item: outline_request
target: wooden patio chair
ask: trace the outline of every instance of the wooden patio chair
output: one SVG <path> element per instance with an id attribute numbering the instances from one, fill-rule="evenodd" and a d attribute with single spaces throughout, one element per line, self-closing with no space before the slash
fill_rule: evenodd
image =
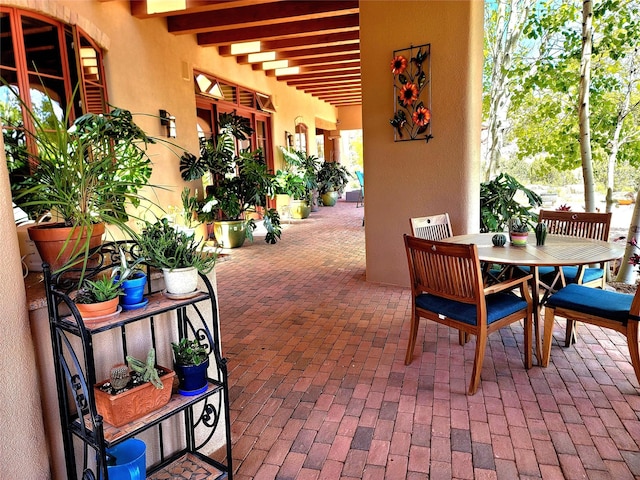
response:
<path id="1" fill-rule="evenodd" d="M 441 240 L 445 238 L 453 236 L 452 230 L 448 213 L 444 213 L 430 216 L 410 218 L 411 231 L 413 236 L 428 240 Z"/>
<path id="2" fill-rule="evenodd" d="M 539 221 L 547 226 L 547 233 L 578 237 L 604 241 L 608 241 L 612 212 L 604 213 L 541 210 L 539 214 Z M 547 296 L 555 291 L 554 285 L 560 276 L 564 277 L 565 285 L 574 283 L 591 287 L 604 288 L 607 278 L 607 263 L 601 263 L 598 267 L 580 266 L 566 266 L 554 269 L 550 267 L 544 268 L 539 270 L 541 290 L 545 290 L 544 301 Z M 575 341 L 575 321 L 567 321 L 565 345 L 568 346 Z"/>
<path id="3" fill-rule="evenodd" d="M 412 235 L 418 238 L 429 240 L 441 240 L 453 236 L 453 234 L 448 213 L 427 216 L 410 218 L 410 223 Z M 464 331 L 459 331 L 459 341 L 460 345 L 464 345 L 469 340 L 469 336 Z"/>
<path id="4" fill-rule="evenodd" d="M 577 321 L 615 330 L 626 337 L 631 361 L 636 377 L 640 382 L 640 357 L 638 341 L 638 324 L 640 320 L 640 288 L 634 295 L 604 290 L 590 288 L 583 285 L 570 284 L 550 296 L 545 307 L 543 350 L 541 364 L 546 368 L 550 357 L 552 334 L 555 317 L 560 316 L 572 321 Z"/>
<path id="5" fill-rule="evenodd" d="M 405 362 L 406 366 L 411 363 L 415 347 L 420 317 L 428 319 L 476 336 L 476 346 L 474 364 L 468 394 L 473 395 L 478 389 L 488 335 L 501 328 L 524 319 L 524 362 L 527 369 L 532 366 L 532 302 L 527 283 L 531 275 L 484 287 L 476 244 L 457 244 L 421 239 L 404 234 L 404 238 L 411 282 L 413 311 Z M 511 291 L 519 287 L 521 297 Z"/>

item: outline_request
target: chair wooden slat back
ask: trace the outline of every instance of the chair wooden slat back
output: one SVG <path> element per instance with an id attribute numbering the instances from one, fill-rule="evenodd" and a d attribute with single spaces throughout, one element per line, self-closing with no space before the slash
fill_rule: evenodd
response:
<path id="1" fill-rule="evenodd" d="M 547 225 L 547 232 L 551 234 L 557 234 L 599 240 L 608 241 L 612 212 L 604 213 L 578 212 L 541 210 L 539 216 L 539 221 Z"/>
<path id="2" fill-rule="evenodd" d="M 430 216 L 410 218 L 410 223 L 413 237 L 416 237 L 428 240 L 439 240 L 450 237 L 453 235 L 448 213 L 444 213 Z"/>
<path id="3" fill-rule="evenodd" d="M 410 274 L 412 281 L 412 288 L 415 295 L 422 293 L 429 293 L 453 300 L 468 303 L 477 303 L 483 291 L 482 277 L 480 272 L 477 249 L 476 245 L 457 244 L 420 239 L 416 237 L 405 236 Z"/>

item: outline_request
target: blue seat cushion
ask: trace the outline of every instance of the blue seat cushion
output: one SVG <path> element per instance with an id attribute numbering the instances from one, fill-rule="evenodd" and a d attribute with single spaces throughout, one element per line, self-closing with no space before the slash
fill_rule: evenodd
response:
<path id="1" fill-rule="evenodd" d="M 587 283 L 592 281 L 597 280 L 602 278 L 604 274 L 604 270 L 601 268 L 584 268 L 583 283 Z M 568 267 L 562 267 L 563 273 L 567 284 L 568 283 L 576 283 L 578 274 L 578 267 L 572 266 Z"/>
<path id="2" fill-rule="evenodd" d="M 633 295 L 599 289 L 584 286 L 576 284 L 570 284 L 550 296 L 546 304 L 548 306 L 572 310 L 579 312 L 593 315 L 616 321 L 625 322 L 629 317 L 629 313 L 633 299 Z"/>
<path id="3" fill-rule="evenodd" d="M 444 298 L 431 294 L 423 293 L 416 298 L 415 302 L 417 307 L 426 310 L 472 325 L 476 325 L 477 316 L 475 304 L 468 304 Z M 515 295 L 510 293 L 498 293 L 486 296 L 487 316 L 488 324 L 505 317 L 520 310 L 527 308 L 527 302 Z"/>
<path id="4" fill-rule="evenodd" d="M 538 272 L 539 276 L 543 276 L 551 274 L 555 271 L 555 267 L 549 267 L 541 266 L 543 267 L 538 267 Z M 528 266 L 518 266 L 517 268 L 527 275 L 532 273 L 532 268 Z"/>

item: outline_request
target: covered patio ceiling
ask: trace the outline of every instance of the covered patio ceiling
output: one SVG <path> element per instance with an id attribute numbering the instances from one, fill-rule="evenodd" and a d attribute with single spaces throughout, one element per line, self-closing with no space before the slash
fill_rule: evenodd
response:
<path id="1" fill-rule="evenodd" d="M 237 62 L 250 64 L 254 70 L 263 70 L 265 74 L 316 97 L 334 106 L 361 105 L 361 81 L 359 39 L 359 0 L 327 0 L 131 0 L 131 13 L 137 18 L 166 17 L 168 31 L 177 35 L 196 34 L 199 46 L 217 48 L 221 56 L 235 56 Z"/>

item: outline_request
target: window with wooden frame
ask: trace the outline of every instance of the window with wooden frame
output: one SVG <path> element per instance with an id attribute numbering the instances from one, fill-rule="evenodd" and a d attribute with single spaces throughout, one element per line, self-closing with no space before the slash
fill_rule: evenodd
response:
<path id="1" fill-rule="evenodd" d="M 87 112 L 100 113 L 108 110 L 107 94 L 101 49 L 78 27 L 65 24 L 36 13 L 7 7 L 0 7 L 0 30 L 2 37 L 0 44 L 0 75 L 3 81 L 0 87 L 0 113 L 9 169 L 11 177 L 29 175 L 29 166 L 22 159 L 21 151 L 34 148 L 22 130 L 32 128 L 29 116 L 23 114 L 20 104 L 8 90 L 18 93 L 28 108 L 37 114 L 46 123 L 47 115 L 53 115 L 62 120 L 66 109 L 73 99 L 72 111 L 68 114 L 71 120 Z M 43 108 L 46 96 L 52 100 L 53 110 Z"/>

